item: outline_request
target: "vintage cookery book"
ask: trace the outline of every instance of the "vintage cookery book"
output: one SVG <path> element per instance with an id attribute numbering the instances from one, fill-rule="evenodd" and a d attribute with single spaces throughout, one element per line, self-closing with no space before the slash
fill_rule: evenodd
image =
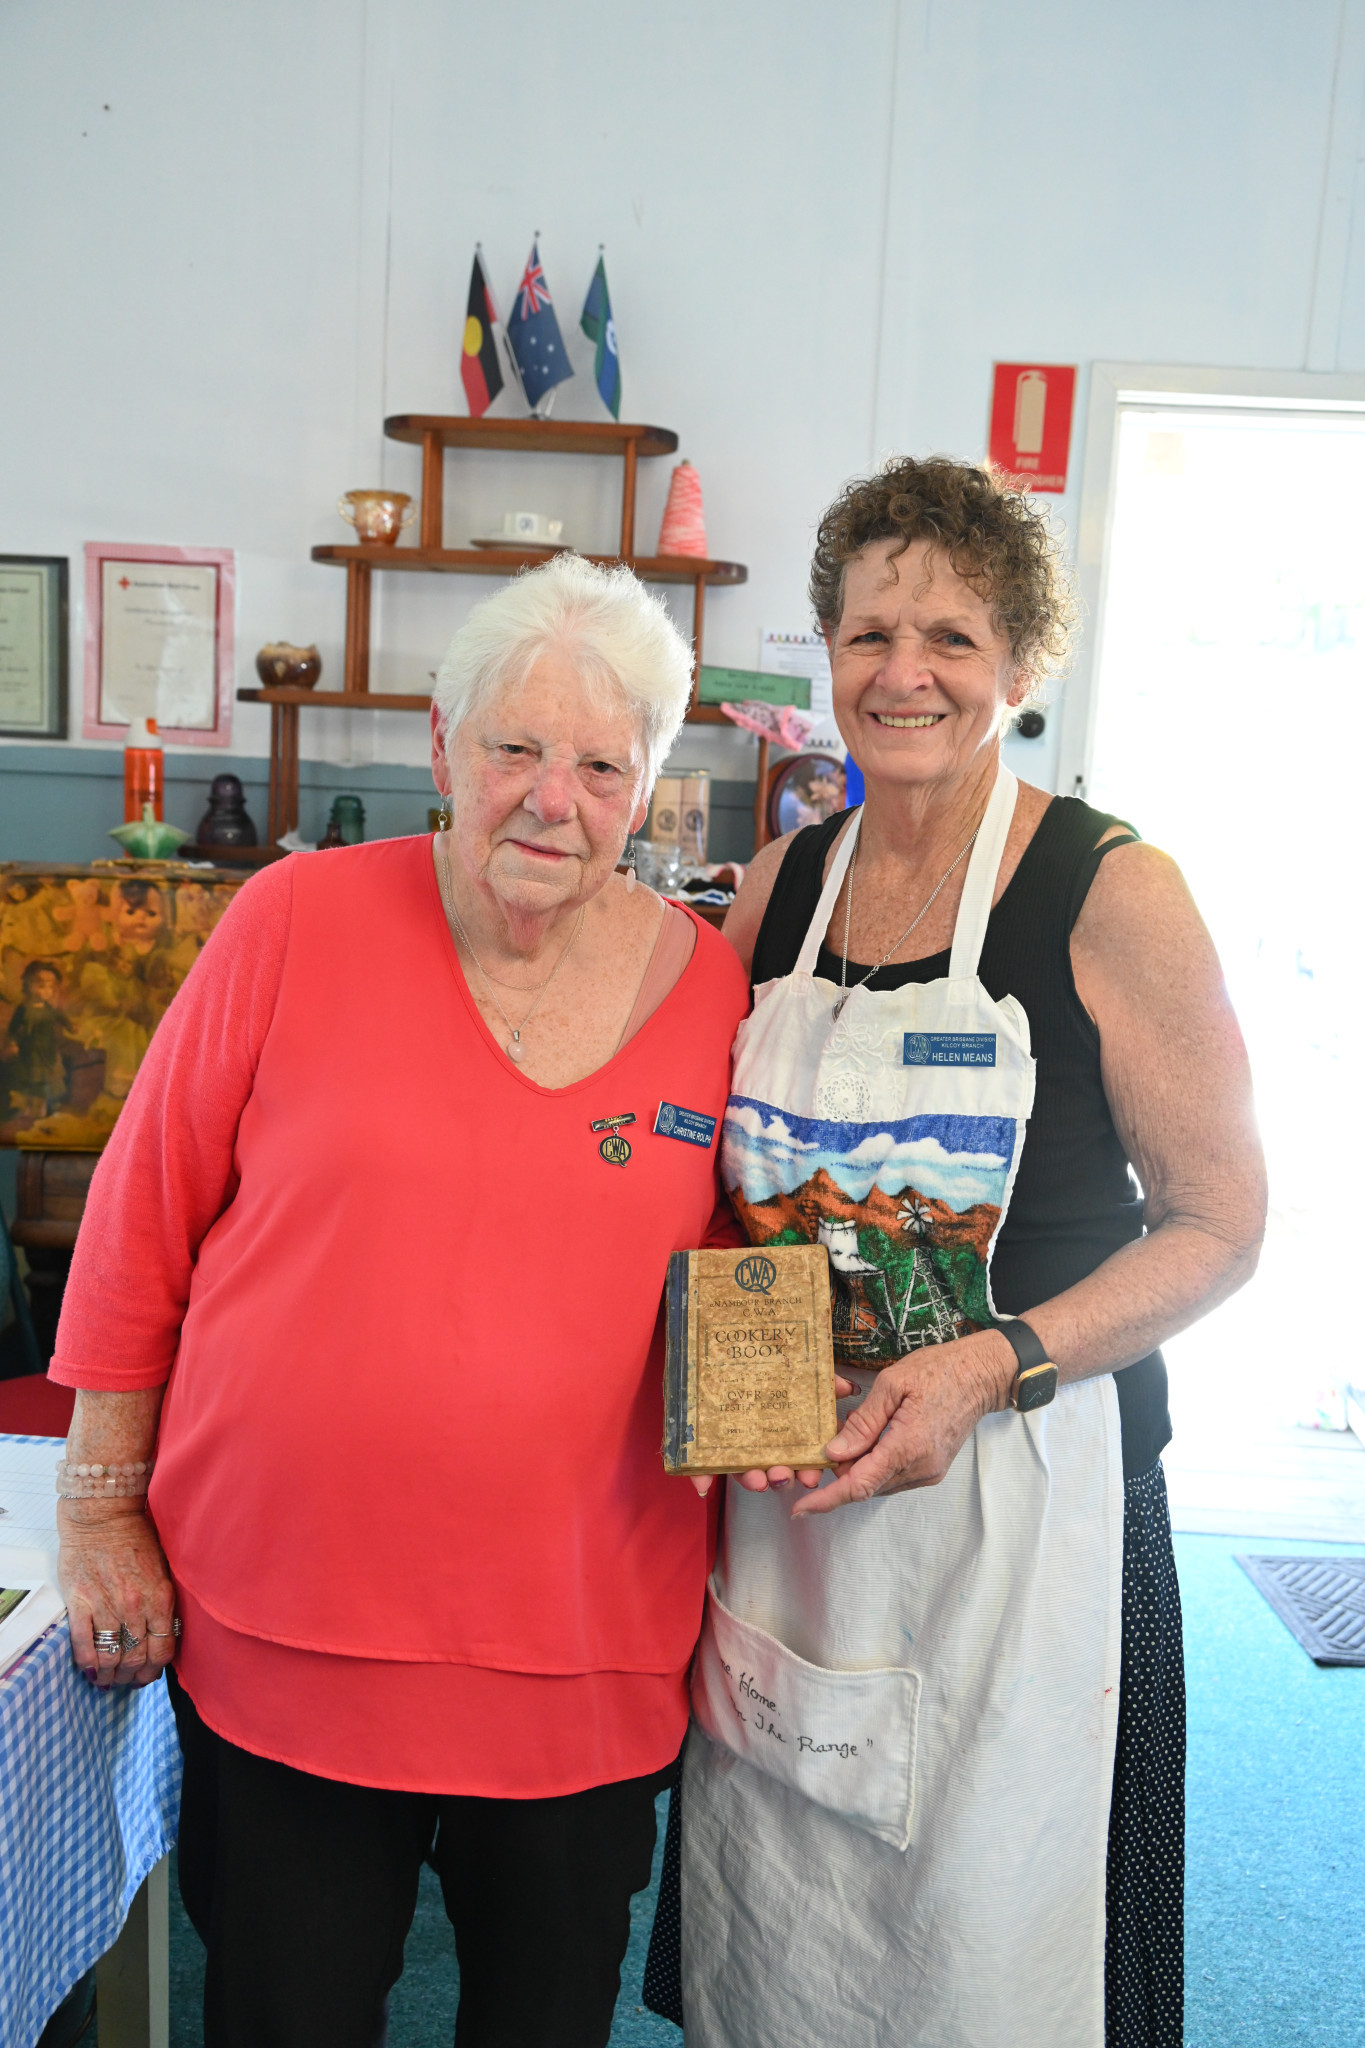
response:
<path id="1" fill-rule="evenodd" d="M 679 1252 L 670 1257 L 667 1280 L 664 1463 L 669 1474 L 712 1474 L 775 1466 L 828 1467 L 822 1448 L 837 1431 L 828 1258 L 822 1246 L 790 1246 Z"/>

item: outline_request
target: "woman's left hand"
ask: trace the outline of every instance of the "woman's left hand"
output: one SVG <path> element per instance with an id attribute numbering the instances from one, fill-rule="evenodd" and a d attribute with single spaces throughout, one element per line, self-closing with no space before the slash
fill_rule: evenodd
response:
<path id="1" fill-rule="evenodd" d="M 836 1478 L 793 1504 L 792 1516 L 827 1512 L 840 1506 L 919 1487 L 939 1484 L 980 1419 L 1004 1407 L 1018 1365 L 1012 1348 L 996 1331 L 982 1331 L 945 1345 L 927 1346 L 882 1369 L 862 1403 L 851 1412 L 825 1450 L 835 1464 Z"/>

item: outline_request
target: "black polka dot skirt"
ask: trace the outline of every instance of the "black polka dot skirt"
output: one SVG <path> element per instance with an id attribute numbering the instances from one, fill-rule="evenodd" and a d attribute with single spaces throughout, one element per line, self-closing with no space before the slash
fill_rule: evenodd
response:
<path id="1" fill-rule="evenodd" d="M 1160 1464 L 1125 1484 L 1120 1707 L 1108 1844 L 1105 2048 L 1181 2048 L 1183 2037 L 1183 1942 L 1185 1699 L 1181 1614 L 1163 1469 Z M 682 2026 L 680 1911 L 681 1782 L 672 1790 L 656 1914 L 643 1983 L 644 2002 L 653 2012 Z"/>
<path id="2" fill-rule="evenodd" d="M 1125 1483 L 1125 1507 L 1120 1708 L 1108 1848 L 1106 1958 L 1106 2048 L 1181 2048 L 1183 2029 L 1184 1812 L 1186 1721 L 1181 1612 L 1163 1468 L 1159 1465 Z"/>

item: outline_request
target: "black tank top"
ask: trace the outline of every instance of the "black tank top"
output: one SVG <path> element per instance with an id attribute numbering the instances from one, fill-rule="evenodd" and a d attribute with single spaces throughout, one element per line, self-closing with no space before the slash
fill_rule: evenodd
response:
<path id="1" fill-rule="evenodd" d="M 1015 995 L 1027 1014 L 1037 1069 L 1035 1098 L 1012 1198 L 991 1262 L 991 1289 L 998 1311 L 1019 1314 L 1080 1282 L 1123 1245 L 1143 1236 L 1143 1200 L 1112 1119 L 1102 1082 L 1099 1036 L 1074 987 L 1069 939 L 1101 859 L 1119 840 L 1096 846 L 1105 831 L 1122 822 L 1073 798 L 1053 798 L 989 919 L 978 972 L 992 999 Z M 752 984 L 790 975 L 821 895 L 826 857 L 848 811 L 796 833 L 777 877 L 755 944 Z M 1159 1351 L 1116 1373 L 1125 1479 L 1149 1471 L 1171 1438 L 1165 1364 Z M 946 977 L 951 956 L 946 952 L 878 970 L 874 986 L 887 990 Z M 815 973 L 838 984 L 841 959 L 822 944 Z M 850 960 L 846 979 L 859 982 L 867 970 Z"/>

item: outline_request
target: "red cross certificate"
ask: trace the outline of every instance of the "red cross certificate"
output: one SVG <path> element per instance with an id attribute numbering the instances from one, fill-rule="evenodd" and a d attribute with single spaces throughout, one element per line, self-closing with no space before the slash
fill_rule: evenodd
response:
<path id="1" fill-rule="evenodd" d="M 225 745 L 229 743 L 232 695 L 233 554 L 228 550 L 91 543 L 86 546 L 86 653 L 84 737 L 122 739 L 134 717 L 155 718 L 164 739 L 198 745 Z"/>

